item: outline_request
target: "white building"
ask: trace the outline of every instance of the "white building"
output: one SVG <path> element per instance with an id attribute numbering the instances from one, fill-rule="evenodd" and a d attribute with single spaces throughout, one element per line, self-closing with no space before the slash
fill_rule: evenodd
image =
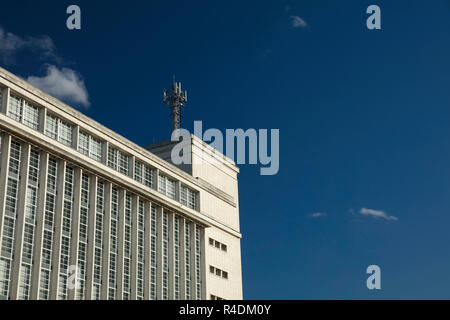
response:
<path id="1" fill-rule="evenodd" d="M 169 141 L 142 148 L 1 68 L 0 69 L 0 299 L 242 299 L 242 288 L 237 175 L 239 171 L 233 162 L 197 138 L 191 136 L 191 153 L 194 164 L 177 167 L 171 164 L 168 155 L 173 144 Z M 72 281 L 76 271 L 78 282 Z"/>

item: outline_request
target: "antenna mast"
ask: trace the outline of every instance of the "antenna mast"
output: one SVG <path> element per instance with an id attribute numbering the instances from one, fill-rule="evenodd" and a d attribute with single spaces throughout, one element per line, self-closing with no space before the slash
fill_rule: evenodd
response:
<path id="1" fill-rule="evenodd" d="M 166 89 L 164 89 L 163 95 L 163 101 L 171 108 L 172 114 L 172 132 L 176 130 L 181 128 L 181 109 L 183 105 L 187 102 L 187 92 L 185 89 L 184 93 L 181 88 L 181 82 L 176 83 L 174 75 L 173 80 L 173 84 L 171 87 L 170 97 Z"/>

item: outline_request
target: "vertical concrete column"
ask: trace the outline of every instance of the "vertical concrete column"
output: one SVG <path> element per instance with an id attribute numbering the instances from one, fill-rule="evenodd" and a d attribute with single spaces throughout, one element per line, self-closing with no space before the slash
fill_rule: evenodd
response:
<path id="1" fill-rule="evenodd" d="M 163 267 L 163 263 L 162 259 L 163 251 L 162 240 L 163 236 L 162 227 L 162 220 L 163 208 L 161 207 L 157 207 L 157 219 L 156 223 L 157 227 L 157 239 L 156 243 L 157 243 L 156 247 L 157 261 L 157 272 L 156 279 L 157 295 L 157 299 L 160 300 L 162 299 L 162 283 Z"/>
<path id="2" fill-rule="evenodd" d="M 129 176 L 133 179 L 134 179 L 135 165 L 136 160 L 135 156 L 131 155 L 129 157 Z"/>
<path id="3" fill-rule="evenodd" d="M 45 108 L 40 108 L 39 111 L 39 131 L 44 134 L 45 134 L 46 128 L 46 123 L 47 109 Z"/>
<path id="4" fill-rule="evenodd" d="M 38 298 L 40 282 L 40 274 L 42 254 L 43 239 L 44 217 L 46 201 L 47 178 L 48 174 L 48 164 L 49 154 L 45 152 L 41 152 L 40 157 L 39 186 L 39 192 L 37 200 L 38 202 L 36 216 L 36 225 L 34 238 L 33 255 L 32 280 L 31 287 L 31 300 L 37 300 Z"/>
<path id="5" fill-rule="evenodd" d="M 180 202 L 181 184 L 181 182 L 180 181 L 176 181 L 175 186 L 175 200 L 178 202 Z"/>
<path id="6" fill-rule="evenodd" d="M 201 202 L 200 200 L 201 192 L 197 192 L 196 194 L 195 205 L 195 210 L 199 212 L 201 212 Z M 236 203 L 238 203 L 237 201 Z"/>
<path id="7" fill-rule="evenodd" d="M 186 299 L 186 288 L 185 261 L 186 263 L 185 256 L 185 249 L 186 251 L 185 244 L 185 219 L 180 217 L 180 299 L 182 300 Z"/>
<path id="8" fill-rule="evenodd" d="M 106 141 L 102 143 L 102 160 L 101 162 L 106 165 L 107 165 L 108 161 L 108 151 L 109 143 Z"/>
<path id="9" fill-rule="evenodd" d="M 168 296 L 169 300 L 173 300 L 174 298 L 174 285 L 175 287 L 174 274 L 175 267 L 174 258 L 174 221 L 175 217 L 174 213 L 170 212 L 167 212 L 168 216 L 168 233 L 169 237 L 168 246 L 168 262 L 169 266 L 168 279 L 169 277 L 168 286 Z"/>
<path id="10" fill-rule="evenodd" d="M 132 197 L 132 205 L 131 238 L 131 257 L 130 287 L 131 291 L 130 300 L 137 300 L 137 260 L 138 256 L 137 249 L 137 242 L 138 224 L 137 217 L 139 201 L 139 197 L 134 195 Z"/>
<path id="11" fill-rule="evenodd" d="M 155 190 L 158 191 L 159 187 L 159 169 L 155 169 L 154 172 L 154 180 L 155 178 L 154 182 L 155 180 L 154 187 L 155 185 Z"/>
<path id="12" fill-rule="evenodd" d="M 6 115 L 8 114 L 9 102 L 10 88 L 6 87 L 2 89 L 1 88 L 0 90 L 2 90 L 2 98 L 0 112 Z"/>
<path id="13" fill-rule="evenodd" d="M 116 277 L 117 281 L 117 285 L 116 300 L 123 300 L 123 278 L 124 270 L 123 272 L 124 256 L 124 240 L 125 218 L 124 219 L 125 211 L 125 193 L 124 189 L 119 189 L 119 202 L 118 225 L 118 236 L 117 234 L 118 242 L 117 269 L 117 275 Z"/>
<path id="14" fill-rule="evenodd" d="M 108 300 L 109 278 L 110 256 L 110 250 L 111 228 L 111 214 L 112 184 L 108 182 L 105 182 L 105 195 L 104 199 L 105 207 L 104 219 L 103 242 L 103 251 L 102 275 L 101 298 L 103 300 Z"/>
<path id="15" fill-rule="evenodd" d="M 94 254 L 95 240 L 96 218 L 96 212 L 97 190 L 97 180 L 98 180 L 96 176 L 90 176 L 89 196 L 89 200 L 88 225 L 88 241 L 86 263 L 86 281 L 85 294 L 86 300 L 93 300 L 93 286 L 94 264 Z"/>
<path id="16" fill-rule="evenodd" d="M 79 139 L 79 135 L 80 129 L 78 125 L 74 125 L 72 129 L 72 147 L 76 150 L 78 150 Z"/>
<path id="17" fill-rule="evenodd" d="M 2 136 L 1 148 L 0 169 L 0 185 L 6 187 L 0 190 L 0 249 L 2 245 L 3 231 L 3 221 L 5 209 L 5 202 L 9 167 L 10 148 L 11 142 L 11 136 L 9 135 L 0 133 Z"/>
<path id="18" fill-rule="evenodd" d="M 70 266 L 76 266 L 78 269 L 78 257 L 79 241 L 80 219 L 81 195 L 81 182 L 82 170 L 79 168 L 75 168 L 74 173 L 74 199 L 72 215 L 71 232 L 71 243 L 70 247 L 69 268 L 71 271 Z M 76 292 L 77 288 L 72 288 L 68 286 L 68 300 L 75 300 Z M 75 282 L 79 276 L 78 271 L 80 270 L 76 269 L 77 270 Z"/>
<path id="19" fill-rule="evenodd" d="M 50 279 L 50 300 L 56 300 L 58 295 L 59 280 L 60 260 L 61 247 L 62 227 L 62 220 L 64 197 L 65 181 L 66 165 L 65 161 L 61 160 L 58 164 L 58 171 L 57 184 L 59 189 L 57 193 L 56 202 L 55 213 L 53 218 L 54 220 L 54 233 L 53 237 L 51 278 Z"/>
<path id="20" fill-rule="evenodd" d="M 18 289 L 22 258 L 22 251 L 24 231 L 25 215 L 27 194 L 29 163 L 31 147 L 29 144 L 21 144 L 21 158 L 19 180 L 18 199 L 16 209 L 16 215 L 13 256 L 11 272 L 10 295 L 10 299 L 14 300 L 18 299 Z"/>
<path id="21" fill-rule="evenodd" d="M 144 222 L 144 279 L 144 300 L 150 300 L 150 278 L 151 258 L 150 254 L 151 246 L 151 202 L 144 202 L 145 209 Z"/>

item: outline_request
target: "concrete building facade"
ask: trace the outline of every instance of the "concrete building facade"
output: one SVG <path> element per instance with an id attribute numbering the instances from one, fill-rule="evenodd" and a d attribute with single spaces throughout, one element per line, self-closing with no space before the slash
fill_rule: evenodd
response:
<path id="1" fill-rule="evenodd" d="M 170 151 L 174 144 L 168 141 L 142 148 L 5 70 L 0 68 L 0 299 L 139 299 L 172 299 L 176 300 L 205 299 L 242 299 L 241 258 L 237 175 L 239 171 L 233 162 L 194 136 L 189 136 L 189 147 L 192 163 L 179 166 L 171 164 Z"/>

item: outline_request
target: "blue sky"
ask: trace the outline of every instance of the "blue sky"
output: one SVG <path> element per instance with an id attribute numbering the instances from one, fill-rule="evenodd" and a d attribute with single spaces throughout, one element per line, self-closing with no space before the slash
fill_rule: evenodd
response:
<path id="1" fill-rule="evenodd" d="M 445 0 L 427 1 L 279 1 L 130 1 L 90 1 L 8 1 L 0 11 L 0 64 L 15 74 L 48 84 L 47 72 L 56 79 L 64 75 L 70 79 L 60 93 L 69 104 L 140 145 L 167 139 L 170 133 L 169 109 L 162 104 L 162 89 L 169 86 L 174 73 L 189 91 L 189 103 L 184 114 L 183 126 L 192 130 L 194 120 L 202 120 L 204 128 L 280 128 L 280 172 L 274 176 L 259 176 L 259 166 L 243 165 L 239 177 L 244 297 L 249 299 L 367 299 L 450 298 L 450 214 L 450 61 L 450 2 Z M 65 27 L 66 9 L 69 4 L 78 4 L 82 11 L 82 31 L 70 31 Z M 375 3 L 381 7 L 382 30 L 370 31 L 366 28 L 366 7 Z M 366 267 L 372 264 L 381 266 L 382 279 L 380 292 L 366 289 Z M 397 220 L 360 214 L 362 207 L 395 216 Z M 306 23 L 294 27 L 292 17 L 299 17 Z M 314 218 L 312 213 L 327 213 Z"/>

